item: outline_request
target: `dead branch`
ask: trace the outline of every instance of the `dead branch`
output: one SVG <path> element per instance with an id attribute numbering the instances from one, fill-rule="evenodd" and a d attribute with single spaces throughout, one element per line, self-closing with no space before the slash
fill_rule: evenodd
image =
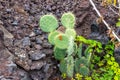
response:
<path id="1" fill-rule="evenodd" d="M 102 16 L 96 7 L 93 1 L 91 0 L 89 0 L 91 4 L 92 5 L 94 10 L 95 10 L 99 17 L 103 17 Z M 106 26 L 109 30 L 112 30 L 104 19 L 102 19 L 102 21 Z M 116 35 L 114 31 L 112 31 L 112 33 L 119 42 L 120 42 L 120 40 L 118 36 Z"/>

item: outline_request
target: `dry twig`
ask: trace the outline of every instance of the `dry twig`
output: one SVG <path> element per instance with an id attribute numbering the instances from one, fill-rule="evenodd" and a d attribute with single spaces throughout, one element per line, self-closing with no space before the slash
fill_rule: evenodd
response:
<path id="1" fill-rule="evenodd" d="M 94 10 L 95 10 L 99 17 L 103 17 L 102 16 L 96 7 L 93 1 L 91 0 L 89 0 L 91 4 L 92 5 Z M 106 26 L 110 31 L 111 29 L 107 23 L 103 18 L 102 21 Z M 120 42 L 120 40 L 118 36 L 116 35 L 114 31 L 112 31 L 112 33 L 119 42 Z"/>

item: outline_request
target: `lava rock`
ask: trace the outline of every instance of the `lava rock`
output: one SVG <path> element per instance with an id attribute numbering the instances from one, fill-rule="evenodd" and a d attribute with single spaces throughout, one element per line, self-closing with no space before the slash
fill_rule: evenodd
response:
<path id="1" fill-rule="evenodd" d="M 34 31 L 36 35 L 41 35 L 42 33 L 43 32 L 39 29 L 35 28 Z"/>
<path id="2" fill-rule="evenodd" d="M 42 45 L 43 48 L 51 48 L 52 46 L 50 43 L 46 42 L 45 41 Z"/>
<path id="3" fill-rule="evenodd" d="M 47 55 L 42 52 L 38 50 L 36 51 L 30 51 L 29 54 L 31 59 L 34 60 L 39 60 L 46 57 L 46 56 Z"/>
<path id="4" fill-rule="evenodd" d="M 18 25 L 18 21 L 15 20 L 12 24 L 13 26 L 17 26 Z"/>
<path id="5" fill-rule="evenodd" d="M 116 50 L 115 48 L 114 55 L 116 60 L 120 65 L 120 48 L 119 46 Z"/>
<path id="6" fill-rule="evenodd" d="M 24 37 L 23 42 L 23 46 L 27 46 L 31 45 L 30 38 L 28 37 Z"/>
<path id="7" fill-rule="evenodd" d="M 40 70 L 46 63 L 42 61 L 34 61 L 31 66 L 31 70 Z"/>
<path id="8" fill-rule="evenodd" d="M 42 44 L 43 43 L 41 39 L 38 37 L 36 39 L 36 44 Z"/>
<path id="9" fill-rule="evenodd" d="M 35 48 L 39 50 L 43 49 L 42 48 L 42 46 L 38 44 L 34 46 L 36 47 Z"/>

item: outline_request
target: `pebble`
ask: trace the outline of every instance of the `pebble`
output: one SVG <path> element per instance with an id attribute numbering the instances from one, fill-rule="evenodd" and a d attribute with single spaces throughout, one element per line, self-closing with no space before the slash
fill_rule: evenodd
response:
<path id="1" fill-rule="evenodd" d="M 36 35 L 41 35 L 42 33 L 43 32 L 39 29 L 35 28 L 34 31 Z"/>
<path id="2" fill-rule="evenodd" d="M 43 49 L 42 48 L 42 46 L 38 44 L 34 46 L 36 47 L 35 48 L 39 50 Z"/>
<path id="3" fill-rule="evenodd" d="M 46 57 L 46 54 L 44 54 L 40 51 L 30 51 L 29 54 L 30 54 L 30 58 L 33 60 L 39 60 Z"/>
<path id="4" fill-rule="evenodd" d="M 23 40 L 23 46 L 27 46 L 31 45 L 30 38 L 28 37 L 24 37 Z"/>
<path id="5" fill-rule="evenodd" d="M 43 42 L 38 36 L 36 39 L 36 44 L 42 44 Z"/>
<path id="6" fill-rule="evenodd" d="M 12 11 L 11 9 L 6 9 L 6 10 L 8 13 Z"/>
<path id="7" fill-rule="evenodd" d="M 17 26 L 18 25 L 18 21 L 15 20 L 12 24 L 13 26 Z"/>
<path id="8" fill-rule="evenodd" d="M 26 11 L 29 11 L 30 10 L 30 6 L 27 4 L 24 5 Z"/>
<path id="9" fill-rule="evenodd" d="M 45 41 L 42 45 L 43 48 L 51 48 L 52 46 L 50 43 L 46 42 Z"/>
<path id="10" fill-rule="evenodd" d="M 31 32 L 29 36 L 31 37 L 35 36 L 35 33 L 33 32 Z"/>
<path id="11" fill-rule="evenodd" d="M 31 66 L 31 70 L 39 70 L 47 63 L 45 63 L 42 61 L 36 61 L 38 62 L 33 62 Z"/>

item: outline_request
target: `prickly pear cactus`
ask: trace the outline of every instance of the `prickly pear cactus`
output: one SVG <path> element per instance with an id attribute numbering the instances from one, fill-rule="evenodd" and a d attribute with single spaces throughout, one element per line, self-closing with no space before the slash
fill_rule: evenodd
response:
<path id="1" fill-rule="evenodd" d="M 66 13 L 64 13 L 61 18 L 61 22 L 64 27 L 69 28 L 74 28 L 75 24 L 75 16 L 70 12 Z"/>
<path id="2" fill-rule="evenodd" d="M 74 39 L 76 36 L 76 31 L 73 29 L 66 29 L 65 33 L 68 37 L 72 36 Z"/>
<path id="3" fill-rule="evenodd" d="M 41 17 L 39 23 L 41 29 L 45 32 L 51 32 L 55 30 L 56 30 L 56 29 L 58 26 L 58 22 L 56 18 L 52 15 L 45 15 Z"/>
<path id="4" fill-rule="evenodd" d="M 59 68 L 62 73 L 66 73 L 67 71 L 67 63 L 65 59 L 61 60 Z"/>
<path id="5" fill-rule="evenodd" d="M 79 73 L 85 76 L 87 76 L 89 73 L 89 69 L 85 66 L 81 66 L 79 70 Z"/>
<path id="6" fill-rule="evenodd" d="M 80 59 L 82 56 L 82 43 L 80 43 L 78 48 L 77 51 L 77 55 Z"/>
<path id="7" fill-rule="evenodd" d="M 60 33 L 57 31 L 52 31 L 54 32 L 50 32 L 50 34 L 48 36 L 48 40 L 50 43 L 54 45 L 54 43 L 55 39 L 54 41 L 55 37 Z"/>
<path id="8" fill-rule="evenodd" d="M 73 77 L 74 69 L 74 61 L 73 56 L 68 56 L 67 58 L 66 56 L 67 66 L 67 73 L 68 77 Z"/>
<path id="9" fill-rule="evenodd" d="M 66 49 L 68 46 L 69 42 L 69 38 L 64 34 L 60 34 L 56 36 L 55 39 L 55 46 L 61 49 Z"/>
<path id="10" fill-rule="evenodd" d="M 66 49 L 60 49 L 56 47 L 54 49 L 54 55 L 55 59 L 59 60 L 63 60 L 65 58 L 66 54 Z"/>
<path id="11" fill-rule="evenodd" d="M 81 66 L 88 66 L 88 62 L 87 64 L 88 61 L 85 57 L 81 57 L 81 58 L 75 60 L 75 71 L 78 72 L 79 72 L 80 65 Z"/>

